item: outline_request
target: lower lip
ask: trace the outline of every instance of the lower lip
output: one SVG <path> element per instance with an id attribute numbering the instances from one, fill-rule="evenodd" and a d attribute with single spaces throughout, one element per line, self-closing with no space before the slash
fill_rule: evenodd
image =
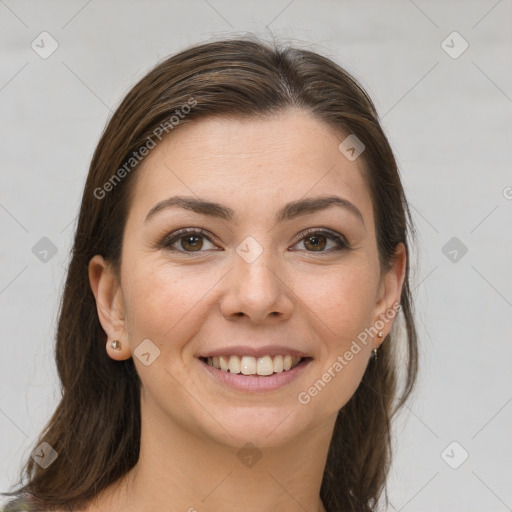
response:
<path id="1" fill-rule="evenodd" d="M 313 359 L 307 358 L 291 370 L 284 371 L 267 376 L 263 376 L 236 374 L 226 371 L 220 370 L 212 366 L 201 360 L 198 360 L 208 373 L 220 383 L 239 391 L 258 392 L 272 391 L 280 388 L 288 384 L 299 377 L 305 370 Z"/>

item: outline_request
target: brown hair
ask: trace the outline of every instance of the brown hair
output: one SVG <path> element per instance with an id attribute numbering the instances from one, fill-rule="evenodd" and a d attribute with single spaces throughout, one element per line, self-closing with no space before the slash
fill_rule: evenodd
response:
<path id="1" fill-rule="evenodd" d="M 138 461 L 141 429 L 139 379 L 132 359 L 114 362 L 105 352 L 106 335 L 100 324 L 88 277 L 88 263 L 95 254 L 103 255 L 119 270 L 123 233 L 137 164 L 130 160 L 164 126 L 175 129 L 171 116 L 178 116 L 181 124 L 213 115 L 232 116 L 256 116 L 269 115 L 291 107 L 302 109 L 341 133 L 356 135 L 365 145 L 363 159 L 374 208 L 378 248 L 382 270 L 389 269 L 398 243 L 404 243 L 407 254 L 406 275 L 401 297 L 401 324 L 408 349 L 406 357 L 398 359 L 396 327 L 381 346 L 377 361 L 370 363 L 355 394 L 338 413 L 321 487 L 321 498 L 328 511 L 373 511 L 383 491 L 391 460 L 390 420 L 410 393 L 417 373 L 417 341 L 409 282 L 409 254 L 410 216 L 393 153 L 380 125 L 374 104 L 358 82 L 334 62 L 312 51 L 290 47 L 279 48 L 250 37 L 206 43 L 189 48 L 160 63 L 132 88 L 107 124 L 92 159 L 82 200 L 71 259 L 61 304 L 56 339 L 56 362 L 62 386 L 62 399 L 36 443 L 47 442 L 58 452 L 58 458 L 44 470 L 29 457 L 18 485 L 27 477 L 27 482 L 14 492 L 5 495 L 23 495 L 38 507 L 76 510 L 131 469 Z M 397 371 L 405 374 L 403 385 L 398 389 Z M 183 105 L 193 105 L 185 116 Z"/>

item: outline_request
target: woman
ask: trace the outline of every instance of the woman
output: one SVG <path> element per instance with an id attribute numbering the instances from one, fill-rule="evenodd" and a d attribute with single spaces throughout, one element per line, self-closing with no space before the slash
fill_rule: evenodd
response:
<path id="1" fill-rule="evenodd" d="M 393 155 L 370 98 L 351 76 L 333 62 L 308 50 L 271 47 L 253 38 L 200 44 L 173 56 L 158 65 L 130 91 L 109 122 L 95 151 L 85 188 L 58 324 L 56 356 L 64 395 L 25 466 L 27 481 L 13 493 L 38 510 L 135 511 L 156 510 L 245 511 L 374 511 L 383 495 L 390 461 L 390 421 L 412 389 L 417 369 L 417 345 L 409 283 L 408 208 Z M 398 359 L 398 316 L 408 356 Z M 404 386 L 397 386 L 397 372 L 405 372 Z"/>

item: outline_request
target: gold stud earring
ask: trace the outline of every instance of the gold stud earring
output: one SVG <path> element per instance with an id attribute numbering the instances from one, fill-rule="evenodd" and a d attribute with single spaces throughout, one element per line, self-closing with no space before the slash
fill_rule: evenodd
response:
<path id="1" fill-rule="evenodd" d="M 112 340 L 110 344 L 112 349 L 117 351 L 121 350 L 121 344 L 119 340 Z"/>
<path id="2" fill-rule="evenodd" d="M 379 332 L 378 333 L 378 337 L 381 338 L 383 337 L 383 332 L 381 331 Z"/>
<path id="3" fill-rule="evenodd" d="M 372 354 L 372 358 L 375 362 L 377 359 L 378 349 L 373 349 Z"/>

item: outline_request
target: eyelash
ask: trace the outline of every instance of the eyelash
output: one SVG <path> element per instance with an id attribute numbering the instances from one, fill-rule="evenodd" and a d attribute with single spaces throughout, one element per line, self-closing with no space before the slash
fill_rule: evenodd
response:
<path id="1" fill-rule="evenodd" d="M 158 246 L 173 252 L 179 252 L 192 255 L 199 254 L 206 251 L 189 251 L 173 248 L 172 246 L 183 237 L 187 235 L 201 235 L 213 244 L 214 243 L 208 233 L 201 228 L 184 228 L 172 233 L 164 238 Z M 336 232 L 320 228 L 309 228 L 298 235 L 300 238 L 294 245 L 313 235 L 322 235 L 336 243 L 338 247 L 337 248 L 320 251 L 305 251 L 314 254 L 324 254 L 342 250 L 350 250 L 351 248 L 345 238 L 336 233 Z"/>

